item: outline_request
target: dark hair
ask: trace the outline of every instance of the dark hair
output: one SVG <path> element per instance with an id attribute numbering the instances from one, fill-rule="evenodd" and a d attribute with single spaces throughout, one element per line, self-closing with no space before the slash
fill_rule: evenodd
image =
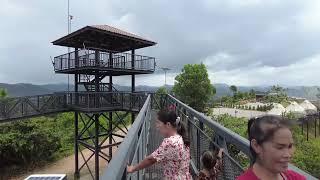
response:
<path id="1" fill-rule="evenodd" d="M 176 124 L 177 119 L 178 117 L 175 111 L 169 110 L 163 110 L 159 111 L 157 115 L 158 115 L 158 120 L 166 124 L 167 123 L 169 122 L 171 125 L 177 129 L 177 133 L 182 136 L 184 143 L 185 146 L 189 147 L 190 143 L 185 126 L 180 120 L 178 124 Z"/>
<path id="2" fill-rule="evenodd" d="M 257 144 L 261 145 L 262 143 L 267 141 L 273 138 L 275 132 L 280 129 L 282 128 L 286 128 L 290 129 L 291 125 L 290 121 L 283 119 L 282 118 L 278 116 L 267 115 L 261 117 L 251 118 L 248 122 L 248 133 L 250 144 L 250 150 L 253 157 L 253 163 L 257 160 L 257 155 L 252 146 L 251 142 L 254 138 L 257 142 Z"/>
<path id="3" fill-rule="evenodd" d="M 206 151 L 202 154 L 201 159 L 202 165 L 203 165 L 205 169 L 209 170 L 209 171 L 213 169 L 216 163 L 217 159 L 217 157 L 216 152 L 210 151 L 209 151 L 210 150 Z"/>

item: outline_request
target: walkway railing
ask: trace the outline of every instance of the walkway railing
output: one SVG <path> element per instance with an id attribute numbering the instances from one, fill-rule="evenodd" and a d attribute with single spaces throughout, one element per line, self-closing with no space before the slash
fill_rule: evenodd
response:
<path id="1" fill-rule="evenodd" d="M 182 120 L 187 126 L 191 142 L 190 147 L 192 160 L 190 166 L 190 168 L 194 176 L 203 168 L 200 162 L 201 154 L 207 150 L 213 151 L 223 147 L 225 151 L 223 158 L 222 172 L 218 178 L 219 179 L 234 179 L 239 175 L 249 166 L 251 157 L 248 140 L 228 129 L 201 113 L 193 109 L 170 95 L 161 97 L 153 95 L 151 104 L 149 97 L 136 119 L 134 126 L 130 129 L 128 135 L 119 148 L 118 153 L 111 161 L 106 170 L 103 177 L 107 179 L 161 179 L 162 175 L 160 168 L 162 166 L 154 166 L 145 170 L 140 171 L 133 174 L 126 174 L 126 164 L 135 164 L 139 162 L 145 157 L 155 150 L 159 145 L 162 139 L 152 126 L 155 120 L 155 111 L 148 109 L 152 106 L 154 110 L 159 106 L 163 108 L 173 104 L 176 106 L 176 110 Z M 288 167 L 306 176 L 308 180 L 317 179 L 307 173 L 292 165 Z"/>
<path id="2" fill-rule="evenodd" d="M 46 94 L 48 95 L 29 96 L 23 97 L 5 98 L 0 100 L 0 123 L 3 122 L 12 120 L 26 117 L 30 117 L 48 114 L 50 113 L 54 113 L 67 111 L 66 104 L 66 99 L 64 95 L 62 94 L 58 95 L 50 94 Z"/>
<path id="3" fill-rule="evenodd" d="M 143 105 L 147 97 L 146 93 L 113 92 L 112 92 L 62 92 L 58 93 L 43 95 L 33 96 L 19 97 L 0 99 L 0 123 L 3 122 L 15 120 L 15 119 L 28 118 L 35 116 L 39 116 L 54 113 L 64 112 L 71 111 L 92 112 L 114 110 L 127 110 L 134 111 L 138 112 Z"/>
<path id="4" fill-rule="evenodd" d="M 148 136 L 149 132 L 151 117 L 151 99 L 150 95 L 149 95 L 142 108 L 135 120 L 132 126 L 129 130 L 125 138 L 119 147 L 116 155 L 112 159 L 103 175 L 102 179 L 143 179 L 144 172 L 140 171 L 133 174 L 127 176 L 126 167 L 128 164 L 140 162 L 144 158 L 146 154 L 146 148 L 149 142 Z"/>
<path id="5" fill-rule="evenodd" d="M 181 117 L 189 119 L 194 119 L 194 123 L 188 127 L 190 133 L 190 129 L 196 129 L 196 134 L 194 131 L 189 135 L 192 137 L 196 136 L 197 139 L 194 138 L 190 141 L 196 142 L 197 146 L 198 150 L 193 150 L 194 154 L 190 154 L 195 158 L 192 159 L 198 161 L 196 164 L 197 169 L 201 169 L 201 166 L 199 162 L 200 156 L 203 151 L 208 149 L 212 150 L 212 148 L 208 147 L 201 137 L 202 135 L 199 137 L 198 133 L 202 131 L 205 135 L 204 141 L 209 141 L 208 138 L 215 143 L 220 147 L 225 149 L 226 153 L 223 158 L 224 162 L 223 169 L 223 179 L 234 179 L 240 173 L 242 168 L 246 168 L 249 164 L 250 159 L 252 159 L 250 151 L 250 146 L 248 140 L 235 133 L 229 129 L 224 127 L 215 121 L 201 113 L 195 110 L 182 102 L 170 95 L 167 98 L 167 104 L 175 104 L 177 108 L 177 112 Z M 295 170 L 297 172 L 306 176 L 308 180 L 316 180 L 316 178 L 307 173 L 292 165 L 289 165 L 289 169 Z M 241 168 L 239 166 L 241 162 Z"/>

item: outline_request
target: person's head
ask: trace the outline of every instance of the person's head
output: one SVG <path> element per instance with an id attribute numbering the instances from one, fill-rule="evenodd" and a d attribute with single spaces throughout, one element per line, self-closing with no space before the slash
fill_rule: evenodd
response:
<path id="1" fill-rule="evenodd" d="M 186 129 L 184 125 L 181 121 L 180 119 L 175 112 L 176 111 L 170 110 L 162 110 L 160 111 L 159 111 L 157 115 L 158 115 L 156 123 L 156 127 L 163 136 L 167 137 L 175 133 L 175 132 L 182 136 L 184 143 L 187 146 L 189 146 L 189 141 L 187 135 Z"/>
<path id="2" fill-rule="evenodd" d="M 250 150 L 253 157 L 254 163 L 259 163 L 261 166 L 274 173 L 279 173 L 284 171 L 288 168 L 288 164 L 293 154 L 293 139 L 292 134 L 290 128 L 290 121 L 284 120 L 280 117 L 267 115 L 268 116 L 264 116 L 250 119 L 248 123 L 248 132 L 250 144 Z"/>
<path id="3" fill-rule="evenodd" d="M 201 159 L 200 159 L 202 164 L 205 169 L 210 171 L 211 170 L 212 170 L 216 163 L 217 159 L 216 153 L 212 151 L 208 151 L 210 150 L 206 151 L 202 154 Z"/>

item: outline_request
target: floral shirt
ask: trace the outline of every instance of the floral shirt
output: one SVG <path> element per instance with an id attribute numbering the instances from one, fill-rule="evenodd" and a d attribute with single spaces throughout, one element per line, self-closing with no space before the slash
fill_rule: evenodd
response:
<path id="1" fill-rule="evenodd" d="M 168 180 L 190 180 L 191 176 L 189 172 L 190 156 L 190 152 L 189 147 L 185 147 L 182 137 L 179 135 L 175 135 L 164 139 L 162 143 L 151 155 L 154 158 L 162 165 L 164 173 L 164 178 Z"/>

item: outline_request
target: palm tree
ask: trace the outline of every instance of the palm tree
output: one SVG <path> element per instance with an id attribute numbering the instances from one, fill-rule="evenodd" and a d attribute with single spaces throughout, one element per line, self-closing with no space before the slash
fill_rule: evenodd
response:
<path id="1" fill-rule="evenodd" d="M 231 85 L 229 88 L 233 93 L 233 95 L 235 95 L 237 91 L 237 87 L 235 85 Z"/>
<path id="2" fill-rule="evenodd" d="M 320 98 L 320 88 L 318 87 L 317 89 L 318 93 L 316 95 L 319 100 Z"/>

